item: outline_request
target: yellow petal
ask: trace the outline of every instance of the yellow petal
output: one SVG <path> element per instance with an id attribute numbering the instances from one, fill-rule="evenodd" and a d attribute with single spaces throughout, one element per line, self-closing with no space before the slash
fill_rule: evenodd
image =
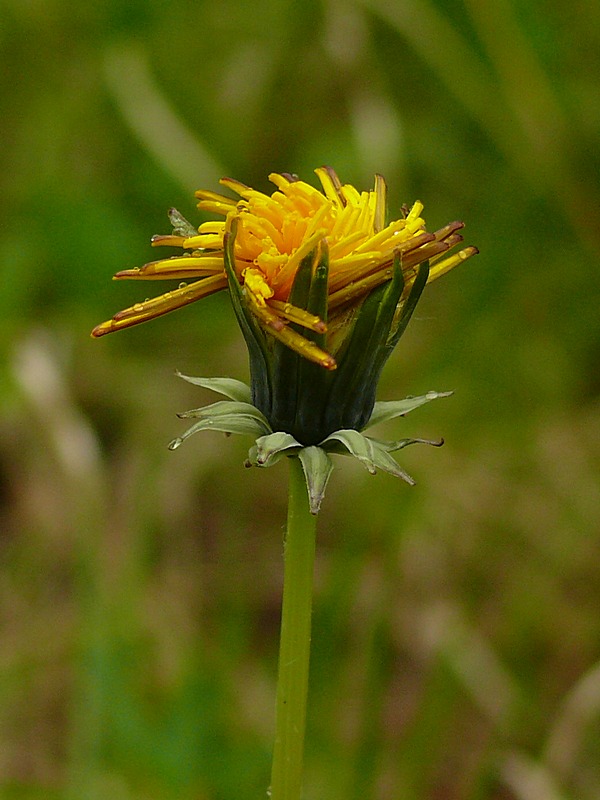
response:
<path id="1" fill-rule="evenodd" d="M 252 268 L 246 268 L 242 274 L 245 286 L 252 294 L 256 299 L 259 304 L 264 306 L 265 300 L 273 296 L 274 291 L 265 279 L 264 275 L 259 270 Z"/>
<path id="2" fill-rule="evenodd" d="M 315 343 L 307 339 L 284 323 L 270 308 L 258 305 L 252 295 L 249 296 L 251 310 L 268 329 L 270 335 L 279 340 L 303 357 L 330 370 L 336 369 L 337 365 L 333 356 L 319 348 Z"/>
<path id="3" fill-rule="evenodd" d="M 342 192 L 342 185 L 336 173 L 331 167 L 324 166 L 314 170 L 318 177 L 322 185 L 326 197 L 337 206 L 341 209 L 346 205 L 346 199 Z"/>
<path id="4" fill-rule="evenodd" d="M 119 271 L 113 278 L 118 279 L 140 279 L 144 280 L 196 278 L 204 274 L 224 273 L 223 256 L 182 256 L 150 262 L 139 268 Z"/>
<path id="5" fill-rule="evenodd" d="M 458 265 L 479 252 L 476 247 L 470 246 L 444 259 L 433 264 L 430 271 L 428 279 L 428 283 L 440 277 L 448 272 Z"/>
<path id="6" fill-rule="evenodd" d="M 91 334 L 94 338 L 156 318 L 223 289 L 227 287 L 227 279 L 225 275 L 215 275 L 197 282 L 135 305 L 118 313 L 111 319 L 95 327 Z"/>
<path id="7" fill-rule="evenodd" d="M 268 303 L 269 308 L 285 319 L 319 333 L 325 333 L 327 330 L 327 326 L 319 317 L 308 312 L 289 303 L 270 299 Z"/>

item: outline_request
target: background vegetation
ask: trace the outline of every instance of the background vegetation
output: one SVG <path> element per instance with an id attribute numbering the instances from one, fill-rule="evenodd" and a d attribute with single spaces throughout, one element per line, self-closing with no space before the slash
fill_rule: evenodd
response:
<path id="1" fill-rule="evenodd" d="M 335 471 L 320 519 L 306 789 L 306 800 L 457 800 L 597 800 L 600 796 L 600 330 L 599 253 L 600 9 L 591 1 L 364 0 L 150 1 L 1 0 L 1 146 L 0 458 L 0 795 L 8 800 L 241 800 L 266 796 L 272 735 L 286 477 L 285 465 L 264 473 L 241 469 L 248 443 L 205 433 L 173 454 L 165 446 L 183 427 L 174 414 L 212 398 L 173 377 L 176 368 L 190 374 L 247 377 L 246 355 L 225 296 L 215 297 L 146 326 L 93 342 L 90 327 L 144 294 L 141 284 L 110 284 L 114 271 L 150 260 L 149 235 L 169 231 L 165 211 L 172 204 L 194 219 L 193 191 L 229 174 L 266 191 L 269 171 L 292 171 L 311 181 L 314 166 L 332 164 L 344 180 L 368 188 L 376 171 L 388 177 L 391 210 L 420 197 L 431 228 L 457 217 L 467 221 L 467 240 L 483 253 L 430 288 L 381 383 L 381 399 L 454 388 L 456 394 L 390 425 L 389 435 L 445 436 L 446 447 L 402 452 L 401 461 L 419 482 L 413 490 L 384 475 L 374 478 L 346 461 Z"/>

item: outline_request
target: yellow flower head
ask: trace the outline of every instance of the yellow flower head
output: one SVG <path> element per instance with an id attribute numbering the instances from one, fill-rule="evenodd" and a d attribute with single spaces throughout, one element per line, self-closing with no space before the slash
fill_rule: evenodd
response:
<path id="1" fill-rule="evenodd" d="M 315 170 L 322 186 L 321 191 L 289 174 L 271 174 L 269 178 L 277 189 L 269 196 L 232 179 L 222 178 L 221 184 L 239 196 L 240 200 L 204 190 L 197 192 L 198 208 L 225 217 L 222 221 L 205 222 L 196 230 L 173 209 L 170 215 L 174 228 L 173 235 L 152 237 L 152 246 L 178 246 L 185 251 L 182 255 L 151 262 L 138 269 L 123 270 L 115 275 L 115 279 L 169 279 L 180 282 L 176 289 L 123 310 L 91 331 L 95 338 L 157 317 L 231 286 L 232 274 L 227 272 L 227 240 L 233 232 L 232 268 L 243 292 L 246 305 L 263 330 L 301 356 L 330 370 L 337 368 L 335 353 L 341 342 L 336 332 L 343 329 L 352 312 L 377 287 L 391 280 L 395 263 L 401 266 L 403 286 L 399 307 L 407 300 L 421 264 L 429 261 L 428 281 L 437 278 L 478 251 L 470 246 L 448 257 L 447 251 L 461 241 L 462 222 L 454 222 L 433 233 L 427 233 L 422 215 L 423 205 L 418 201 L 397 220 L 386 222 L 386 183 L 378 174 L 372 192 L 358 192 L 352 185 L 342 185 L 333 169 L 325 166 Z M 316 265 L 328 250 L 327 307 L 320 316 L 290 303 L 290 294 L 303 260 L 313 257 Z"/>

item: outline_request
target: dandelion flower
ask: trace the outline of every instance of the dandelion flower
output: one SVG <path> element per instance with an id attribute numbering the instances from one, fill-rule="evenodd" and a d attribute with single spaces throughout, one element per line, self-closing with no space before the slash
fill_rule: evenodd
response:
<path id="1" fill-rule="evenodd" d="M 197 191 L 198 209 L 224 218 L 203 223 L 196 229 L 174 208 L 169 214 L 174 232 L 152 238 L 152 245 L 182 248 L 182 254 L 116 273 L 115 279 L 174 280 L 179 287 L 123 310 L 91 331 L 94 338 L 147 321 L 228 288 L 250 354 L 251 400 L 275 430 L 289 433 L 305 445 L 317 444 L 338 429 L 362 430 L 371 417 L 380 370 L 406 327 L 424 286 L 478 252 L 473 246 L 450 253 L 461 241 L 462 222 L 454 221 L 434 232 L 428 232 L 422 214 L 424 205 L 418 201 L 390 223 L 386 213 L 386 182 L 377 174 L 373 190 L 360 192 L 350 184 L 342 185 L 333 168 L 322 167 L 315 170 L 322 188 L 318 189 L 288 173 L 269 175 L 276 188 L 270 196 L 226 177 L 220 183 L 238 198 L 203 190 Z"/>

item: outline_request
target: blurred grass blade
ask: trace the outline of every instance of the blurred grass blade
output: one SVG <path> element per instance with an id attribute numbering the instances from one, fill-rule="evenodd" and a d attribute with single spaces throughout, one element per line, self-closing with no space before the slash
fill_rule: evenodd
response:
<path id="1" fill-rule="evenodd" d="M 196 134 L 191 131 L 153 79 L 148 60 L 142 48 L 135 45 L 127 45 L 108 49 L 105 56 L 104 73 L 107 86 L 128 126 L 168 174 L 187 192 L 191 194 L 200 186 L 216 185 L 225 172 L 218 160 L 199 140 Z"/>

